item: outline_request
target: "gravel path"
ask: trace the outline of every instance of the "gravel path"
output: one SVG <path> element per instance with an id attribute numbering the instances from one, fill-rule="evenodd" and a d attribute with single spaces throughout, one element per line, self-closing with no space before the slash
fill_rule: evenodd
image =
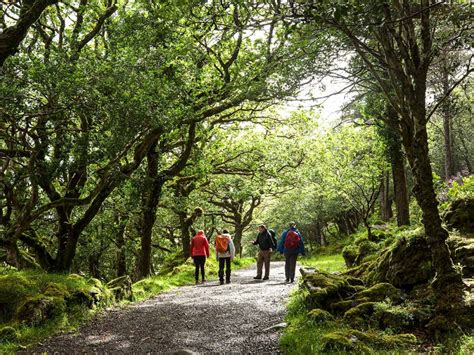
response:
<path id="1" fill-rule="evenodd" d="M 252 280 L 256 273 L 255 266 L 233 272 L 231 284 L 219 286 L 217 282 L 209 282 L 203 285 L 180 287 L 149 300 L 132 305 L 124 309 L 115 309 L 107 312 L 73 334 L 64 334 L 50 339 L 39 346 L 34 352 L 63 353 L 143 353 L 232 352 L 245 353 L 278 352 L 278 341 L 280 334 L 278 327 L 271 328 L 282 322 L 285 314 L 285 305 L 290 291 L 296 284 L 284 284 L 284 262 L 272 262 L 270 281 Z"/>

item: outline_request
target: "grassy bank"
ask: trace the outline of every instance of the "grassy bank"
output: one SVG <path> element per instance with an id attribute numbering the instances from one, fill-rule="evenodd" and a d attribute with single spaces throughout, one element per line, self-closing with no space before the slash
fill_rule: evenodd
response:
<path id="1" fill-rule="evenodd" d="M 126 300 L 118 301 L 114 298 L 113 290 L 99 280 L 85 277 L 75 274 L 68 275 L 52 274 L 36 271 L 20 271 L 0 269 L 0 353 L 12 353 L 29 347 L 52 335 L 62 332 L 72 331 L 91 319 L 96 313 L 112 305 L 124 305 L 150 298 L 175 287 L 194 283 L 194 267 L 190 259 L 183 263 L 183 260 L 173 260 L 174 256 L 170 256 L 165 265 L 161 269 L 161 274 L 140 281 L 132 285 L 133 295 L 133 301 Z M 211 256 L 206 263 L 206 270 L 209 280 L 216 279 L 218 267 L 215 257 Z M 233 265 L 234 269 L 246 267 L 256 261 L 252 258 L 234 259 Z"/>
<path id="2" fill-rule="evenodd" d="M 385 332 L 369 329 L 368 331 L 360 332 L 349 327 L 345 322 L 335 319 L 327 312 L 319 310 L 315 313 L 308 310 L 306 303 L 308 292 L 300 287 L 291 295 L 286 320 L 289 325 L 280 340 L 281 350 L 287 354 L 317 354 L 331 352 L 343 352 L 350 348 L 359 353 L 401 352 L 406 349 L 404 341 L 410 342 L 414 339 L 396 337 L 390 332 Z M 346 269 L 343 257 L 339 255 L 315 255 L 300 261 L 303 266 L 314 268 L 328 272 L 344 271 Z M 353 344 L 347 344 L 346 348 L 337 349 L 333 345 L 338 344 L 346 338 L 353 339 Z"/>

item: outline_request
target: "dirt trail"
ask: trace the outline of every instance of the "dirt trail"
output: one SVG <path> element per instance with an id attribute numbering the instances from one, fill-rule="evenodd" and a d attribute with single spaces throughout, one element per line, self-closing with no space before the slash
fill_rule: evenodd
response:
<path id="1" fill-rule="evenodd" d="M 284 321 L 285 305 L 290 291 L 296 284 L 284 284 L 284 262 L 272 262 L 270 280 L 266 281 L 252 280 L 256 273 L 255 266 L 244 270 L 233 271 L 232 284 L 219 286 L 216 281 L 202 285 L 181 287 L 144 302 L 138 303 L 124 309 L 111 310 L 82 328 L 77 333 L 61 335 L 50 339 L 34 350 L 34 352 L 77 353 L 118 353 L 169 353 L 185 351 L 204 353 L 213 352 L 234 352 L 245 353 L 278 352 L 279 329 L 271 327 Z"/>

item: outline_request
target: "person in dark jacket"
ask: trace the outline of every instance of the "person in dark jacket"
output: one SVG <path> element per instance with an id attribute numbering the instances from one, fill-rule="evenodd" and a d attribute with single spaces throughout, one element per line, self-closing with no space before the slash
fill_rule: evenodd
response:
<path id="1" fill-rule="evenodd" d="M 304 241 L 294 222 L 289 224 L 289 229 L 283 232 L 278 246 L 278 250 L 280 253 L 285 255 L 285 272 L 286 282 L 294 282 L 297 259 L 299 254 L 305 255 Z"/>
<path id="2" fill-rule="evenodd" d="M 273 240 L 270 234 L 265 225 L 261 224 L 258 228 L 258 234 L 256 240 L 251 244 L 259 246 L 259 251 L 257 259 L 257 276 L 253 279 L 262 279 L 262 273 L 263 265 L 265 265 L 265 274 L 262 280 L 268 280 L 270 272 L 270 262 L 272 251 L 276 249 L 276 245 L 274 245 Z"/>

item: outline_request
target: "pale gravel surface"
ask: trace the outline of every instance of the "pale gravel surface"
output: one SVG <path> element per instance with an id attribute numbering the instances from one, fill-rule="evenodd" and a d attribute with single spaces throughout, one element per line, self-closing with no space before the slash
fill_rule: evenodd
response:
<path id="1" fill-rule="evenodd" d="M 266 281 L 252 280 L 256 272 L 254 266 L 244 270 L 233 271 L 232 284 L 220 286 L 215 280 L 202 285 L 180 287 L 149 300 L 121 309 L 110 310 L 83 327 L 76 333 L 59 335 L 40 344 L 33 352 L 40 353 L 98 353 L 102 354 L 129 353 L 176 353 L 184 350 L 201 353 L 277 353 L 280 330 L 271 327 L 282 322 L 285 314 L 285 305 L 290 291 L 296 284 L 285 284 L 284 279 L 284 262 L 272 262 L 270 280 Z"/>

